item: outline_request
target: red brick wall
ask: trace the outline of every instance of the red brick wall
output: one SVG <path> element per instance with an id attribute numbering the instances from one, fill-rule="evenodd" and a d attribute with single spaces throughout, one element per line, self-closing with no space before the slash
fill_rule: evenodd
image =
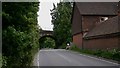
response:
<path id="1" fill-rule="evenodd" d="M 75 21 L 73 21 L 75 25 L 73 26 L 76 27 L 76 29 L 72 30 L 75 31 L 74 35 L 73 35 L 73 43 L 76 44 L 78 47 L 82 48 L 82 43 L 84 48 L 87 48 L 88 49 L 89 48 L 89 49 L 106 49 L 106 48 L 115 48 L 115 47 L 118 47 L 118 38 L 104 38 L 104 39 L 103 38 L 102 39 L 100 38 L 98 39 L 85 40 L 83 41 L 82 37 L 83 38 L 83 37 L 81 33 L 79 33 L 79 30 L 81 30 L 80 28 L 77 28 L 80 27 L 80 25 L 78 25 L 78 21 L 77 24 L 75 24 Z M 83 31 L 83 35 L 84 35 L 84 30 L 86 32 L 92 30 L 96 25 L 99 25 L 99 23 L 98 22 L 100 22 L 100 17 L 102 17 L 102 16 L 82 16 L 82 31 Z M 114 16 L 109 16 L 109 18 L 114 17 Z M 75 30 L 78 30 L 78 31 L 75 31 Z M 79 33 L 79 34 L 76 34 L 76 33 Z M 77 27 L 76 25 L 78 25 Z M 79 22 L 81 22 L 79 21 Z M 76 20 L 77 21 L 77 20 Z"/>
<path id="2" fill-rule="evenodd" d="M 79 47 L 81 48 L 82 46 L 82 34 L 81 33 L 79 34 L 73 35 L 73 43 Z"/>
<path id="3" fill-rule="evenodd" d="M 119 44 L 118 40 L 119 42 L 118 37 L 113 37 L 115 38 L 103 38 L 99 39 L 101 38 L 97 39 L 85 40 L 84 39 L 83 46 L 84 44 L 84 48 L 89 49 L 104 49 L 111 48 L 109 49 L 114 48 L 118 48 L 118 42 Z"/>

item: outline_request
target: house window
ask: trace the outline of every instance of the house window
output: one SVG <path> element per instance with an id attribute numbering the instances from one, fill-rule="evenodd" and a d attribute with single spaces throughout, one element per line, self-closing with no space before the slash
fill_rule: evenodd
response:
<path id="1" fill-rule="evenodd" d="M 104 21 L 108 20 L 108 17 L 101 17 L 100 20 L 100 22 L 104 22 Z"/>
<path id="2" fill-rule="evenodd" d="M 84 37 L 88 34 L 87 33 L 88 32 L 83 33 L 83 37 Z"/>

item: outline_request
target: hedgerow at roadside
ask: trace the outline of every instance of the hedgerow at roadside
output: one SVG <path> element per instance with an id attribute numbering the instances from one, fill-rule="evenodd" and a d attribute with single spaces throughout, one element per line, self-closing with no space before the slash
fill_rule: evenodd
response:
<path id="1" fill-rule="evenodd" d="M 120 49 L 116 49 L 108 50 L 101 50 L 99 49 L 95 50 L 85 49 L 81 49 L 77 47 L 74 45 L 69 49 L 75 51 L 82 53 L 93 55 L 100 57 L 101 57 L 114 60 L 119 61 L 120 61 Z"/>
<path id="2" fill-rule="evenodd" d="M 14 66 L 16 66 L 16 68 L 19 68 L 19 67 L 23 68 L 23 67 L 25 68 L 26 66 L 30 66 L 32 62 L 34 54 L 36 53 L 34 52 L 37 52 L 39 45 L 39 31 L 37 21 L 37 14 L 39 3 L 35 2 L 12 2 L 6 3 L 8 2 L 3 2 L 2 5 L 2 9 L 3 7 L 2 12 L 2 50 L 3 64 L 2 68 L 15 68 Z"/>

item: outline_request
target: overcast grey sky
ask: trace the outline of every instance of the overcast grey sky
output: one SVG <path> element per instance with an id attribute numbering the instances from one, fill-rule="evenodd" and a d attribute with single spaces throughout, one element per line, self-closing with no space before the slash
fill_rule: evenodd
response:
<path id="1" fill-rule="evenodd" d="M 59 0 L 55 1 L 47 2 L 40 2 L 39 10 L 38 15 L 39 15 L 38 18 L 38 23 L 40 27 L 44 30 L 53 30 L 53 26 L 51 22 L 52 19 L 50 14 L 50 12 L 51 14 L 50 9 L 53 9 L 53 3 L 57 4 L 59 1 Z"/>
<path id="2" fill-rule="evenodd" d="M 53 8 L 53 3 L 57 4 L 58 2 L 60 2 L 60 0 L 39 0 L 40 1 L 39 11 L 38 14 L 39 16 L 38 16 L 38 23 L 39 25 L 43 30 L 53 30 L 53 26 L 51 22 L 51 19 L 52 19 L 50 14 L 51 12 L 50 12 L 50 9 L 52 9 Z M 120 0 L 75 0 L 79 2 L 117 2 L 120 1 Z M 65 1 L 68 1 L 68 0 Z M 69 1 L 72 1 L 72 0 Z M 61 0 L 61 1 L 63 1 Z"/>

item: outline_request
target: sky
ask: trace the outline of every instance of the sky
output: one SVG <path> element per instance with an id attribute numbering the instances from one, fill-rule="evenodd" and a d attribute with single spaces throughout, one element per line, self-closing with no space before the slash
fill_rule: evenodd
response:
<path id="1" fill-rule="evenodd" d="M 59 4 L 60 0 L 39 0 L 40 2 L 39 6 L 40 4 L 39 8 L 38 15 L 38 23 L 40 27 L 44 30 L 51 30 L 52 31 L 53 30 L 53 26 L 51 22 L 52 19 L 50 14 L 50 12 L 51 14 L 50 9 L 53 9 L 53 4 L 54 2 L 56 6 L 58 2 Z M 86 0 L 77 0 L 75 1 L 86 2 L 105 2 L 103 1 L 108 2 L 112 2 L 113 1 L 117 2 L 120 0 L 88 0 L 90 1 Z M 62 1 L 63 0 L 61 0 L 61 1 Z M 66 0 L 66 1 L 67 1 L 68 0 Z"/>
<path id="2" fill-rule="evenodd" d="M 53 30 L 53 26 L 51 22 L 52 19 L 50 13 L 51 13 L 50 9 L 53 9 L 53 3 L 57 4 L 59 1 L 59 0 L 58 1 L 44 2 L 40 2 L 39 6 L 40 4 L 39 8 L 38 15 L 38 23 L 40 27 L 44 30 L 51 30 L 52 31 Z"/>

